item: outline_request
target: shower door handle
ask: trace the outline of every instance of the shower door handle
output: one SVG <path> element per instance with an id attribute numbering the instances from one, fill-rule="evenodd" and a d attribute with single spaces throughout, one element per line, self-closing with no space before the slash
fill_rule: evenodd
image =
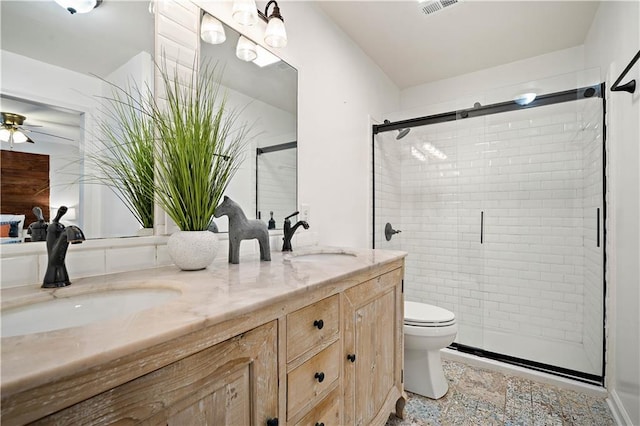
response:
<path id="1" fill-rule="evenodd" d="M 484 213 L 485 212 L 481 211 L 480 220 L 480 243 L 483 244 L 483 238 L 484 220 Z"/>
<path id="2" fill-rule="evenodd" d="M 596 230 L 597 233 L 596 238 L 596 247 L 600 248 L 600 208 L 597 208 L 596 215 L 596 219 L 597 223 Z"/>

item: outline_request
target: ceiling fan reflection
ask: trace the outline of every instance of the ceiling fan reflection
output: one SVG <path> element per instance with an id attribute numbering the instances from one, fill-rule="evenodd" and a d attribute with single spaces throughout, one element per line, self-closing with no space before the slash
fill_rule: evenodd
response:
<path id="1" fill-rule="evenodd" d="M 15 143 L 36 143 L 25 133 L 35 133 L 67 140 L 73 141 L 73 139 L 27 128 L 28 127 L 44 127 L 40 125 L 34 125 L 24 124 L 26 117 L 20 114 L 5 112 L 1 112 L 2 121 L 0 131 L 0 141 L 9 143 L 12 150 Z"/>

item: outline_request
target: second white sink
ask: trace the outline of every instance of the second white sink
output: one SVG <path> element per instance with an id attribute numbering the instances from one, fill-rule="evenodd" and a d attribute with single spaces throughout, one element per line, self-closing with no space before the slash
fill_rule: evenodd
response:
<path id="1" fill-rule="evenodd" d="M 134 288 L 128 289 L 111 290 L 75 295 L 68 297 L 58 297 L 49 301 L 28 304 L 8 309 L 2 311 L 1 316 L 2 324 L 1 329 L 3 338 L 8 337 L 56 330 L 87 325 L 92 323 L 130 314 L 157 306 L 181 295 L 181 291 L 165 288 Z"/>

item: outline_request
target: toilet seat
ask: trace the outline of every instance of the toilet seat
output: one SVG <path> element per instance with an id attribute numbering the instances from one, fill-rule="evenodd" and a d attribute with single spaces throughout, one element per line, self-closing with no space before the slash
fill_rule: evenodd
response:
<path id="1" fill-rule="evenodd" d="M 404 316 L 404 324 L 407 325 L 417 327 L 446 327 L 455 324 L 455 314 L 445 309 L 433 305 L 415 302 L 405 301 L 404 304 L 405 311 Z"/>

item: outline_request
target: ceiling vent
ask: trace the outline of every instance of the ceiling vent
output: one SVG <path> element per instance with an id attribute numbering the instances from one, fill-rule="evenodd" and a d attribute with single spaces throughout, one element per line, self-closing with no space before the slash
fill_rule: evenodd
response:
<path id="1" fill-rule="evenodd" d="M 458 3 L 458 0 L 429 0 L 418 3 L 421 9 L 426 15 L 429 15 L 444 9 L 457 3 Z"/>

